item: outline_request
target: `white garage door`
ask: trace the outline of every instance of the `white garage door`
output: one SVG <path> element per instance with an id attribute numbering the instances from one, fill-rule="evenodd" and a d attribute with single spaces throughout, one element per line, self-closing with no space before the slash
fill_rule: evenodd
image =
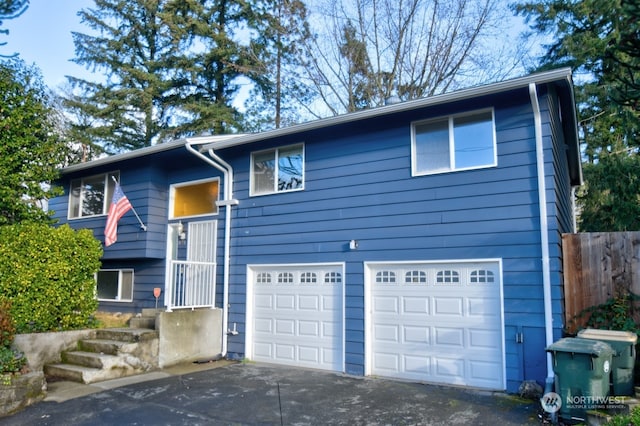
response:
<path id="1" fill-rule="evenodd" d="M 494 389 L 504 389 L 503 331 L 500 273 L 500 261 L 469 263 L 456 262 L 440 263 L 417 263 L 367 264 L 368 319 L 367 330 L 368 373 L 381 376 Z"/>
<path id="2" fill-rule="evenodd" d="M 250 358 L 259 361 L 337 371 L 343 371 L 343 265 L 290 265 L 288 266 L 255 266 L 250 268 L 249 278 L 253 288 L 251 339 L 249 350 Z"/>

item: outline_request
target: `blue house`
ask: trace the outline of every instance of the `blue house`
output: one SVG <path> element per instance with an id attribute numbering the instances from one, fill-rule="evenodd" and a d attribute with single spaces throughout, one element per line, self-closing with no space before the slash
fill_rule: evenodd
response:
<path id="1" fill-rule="evenodd" d="M 516 392 L 523 379 L 543 383 L 554 376 L 544 348 L 563 333 L 563 313 L 561 233 L 573 232 L 573 188 L 583 183 L 570 69 L 561 69 L 417 100 L 390 105 L 257 134 L 200 137 L 183 139 L 64 168 L 60 182 L 66 194 L 49 202 L 59 221 L 75 228 L 90 228 L 101 240 L 116 179 L 147 229 L 142 228 L 133 212 L 126 213 L 118 223 L 117 242 L 105 248 L 96 288 L 101 310 L 131 312 L 155 306 L 154 288 L 161 288 L 160 304 L 170 310 L 218 307 L 223 310 L 222 353 L 230 357 L 336 371 Z"/>

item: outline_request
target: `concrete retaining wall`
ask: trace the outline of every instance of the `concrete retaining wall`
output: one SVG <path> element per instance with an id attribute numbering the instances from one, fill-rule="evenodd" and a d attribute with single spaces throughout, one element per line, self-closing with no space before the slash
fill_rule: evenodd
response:
<path id="1" fill-rule="evenodd" d="M 214 358 L 221 353 L 222 341 L 222 309 L 207 309 L 185 310 L 158 313 L 156 317 L 156 329 L 160 331 L 159 352 L 159 367 L 164 368 L 182 362 L 187 362 Z"/>
<path id="2" fill-rule="evenodd" d="M 52 363 L 56 363 L 61 361 L 61 351 L 76 349 L 78 340 L 95 338 L 96 330 L 91 329 L 81 330 L 44 333 L 22 334 L 16 335 L 12 346 L 24 353 L 27 359 L 29 369 L 32 371 L 42 371 L 45 364 Z"/>
<path id="3" fill-rule="evenodd" d="M 45 395 L 46 387 L 45 378 L 42 371 L 38 371 L 25 374 L 11 375 L 9 384 L 0 383 L 0 417 L 7 416 L 20 410 L 43 399 Z"/>

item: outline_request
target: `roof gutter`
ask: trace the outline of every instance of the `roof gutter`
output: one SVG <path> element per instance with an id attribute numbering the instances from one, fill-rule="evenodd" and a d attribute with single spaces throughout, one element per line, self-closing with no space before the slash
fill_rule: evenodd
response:
<path id="1" fill-rule="evenodd" d="M 234 326 L 234 331 L 230 331 L 228 326 L 229 298 L 230 257 L 231 231 L 231 207 L 239 204 L 239 200 L 233 199 L 233 170 L 231 166 L 214 153 L 212 149 L 208 150 L 209 157 L 193 147 L 194 144 L 203 143 L 193 139 L 185 139 L 185 145 L 186 149 L 204 161 L 223 173 L 224 181 L 224 199 L 217 202 L 217 206 L 225 206 L 225 227 L 224 250 L 223 273 L 223 286 L 222 340 L 221 357 L 227 356 L 228 342 L 228 334 L 233 334 L 237 333 Z"/>
<path id="2" fill-rule="evenodd" d="M 553 342 L 553 321 L 551 287 L 547 211 L 546 187 L 544 165 L 544 155 L 542 131 L 542 121 L 536 83 L 529 83 L 529 91 L 534 117 L 534 127 L 535 133 L 537 173 L 539 205 L 541 250 L 543 285 L 544 310 L 546 345 L 548 348 Z M 547 374 L 545 391 L 550 391 L 554 381 L 554 374 L 551 354 L 547 352 Z"/>

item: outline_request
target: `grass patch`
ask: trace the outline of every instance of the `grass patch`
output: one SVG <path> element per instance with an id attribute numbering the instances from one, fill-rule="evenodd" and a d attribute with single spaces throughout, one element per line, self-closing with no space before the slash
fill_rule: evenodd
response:
<path id="1" fill-rule="evenodd" d="M 128 313 L 126 314 L 121 313 L 103 312 L 98 311 L 94 315 L 98 323 L 98 328 L 117 328 L 128 327 L 129 320 L 133 317 L 133 314 Z"/>

